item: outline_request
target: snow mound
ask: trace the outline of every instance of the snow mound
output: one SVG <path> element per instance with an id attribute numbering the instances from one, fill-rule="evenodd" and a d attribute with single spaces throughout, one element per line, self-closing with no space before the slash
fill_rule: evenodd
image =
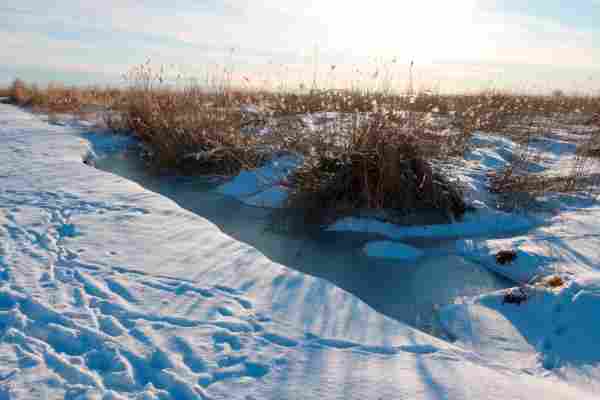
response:
<path id="1" fill-rule="evenodd" d="M 533 223 L 529 218 L 489 209 L 483 208 L 465 215 L 463 221 L 449 224 L 417 226 L 400 226 L 373 219 L 352 217 L 343 218 L 327 228 L 329 231 L 342 232 L 357 232 L 379 234 L 391 239 L 400 240 L 407 238 L 453 238 L 501 234 L 523 231 L 532 227 Z"/>
<path id="2" fill-rule="evenodd" d="M 550 256 L 543 243 L 530 241 L 526 236 L 521 238 L 501 239 L 480 241 L 468 240 L 462 240 L 457 242 L 456 247 L 459 254 L 515 282 L 526 283 L 535 277 L 548 275 L 555 271 L 555 267 L 557 259 Z M 516 257 L 513 261 L 503 264 L 497 263 L 496 256 L 500 251 L 515 251 Z"/>
<path id="3" fill-rule="evenodd" d="M 533 230 L 526 236 L 519 236 L 511 238 L 486 240 L 462 240 L 457 242 L 456 247 L 459 254 L 482 265 L 487 268 L 516 282 L 523 283 L 528 282 L 537 276 L 541 277 L 554 273 L 573 275 L 579 275 L 591 272 L 600 272 L 600 254 L 597 250 L 600 245 L 600 237 L 597 232 L 597 222 L 600 217 L 600 209 L 595 202 L 591 202 L 587 199 L 579 199 L 579 208 L 574 205 L 567 207 L 561 212 L 548 220 L 546 224 Z M 513 262 L 502 265 L 498 264 L 495 257 L 498 252 L 504 250 L 514 250 L 518 255 Z"/>
<path id="4" fill-rule="evenodd" d="M 591 318 L 600 308 L 600 275 L 595 273 L 581 276 L 567 283 L 564 287 L 553 289 L 534 287 L 526 287 L 527 300 L 519 305 L 504 302 L 505 291 L 484 295 L 464 304 L 458 304 L 446 307 L 440 313 L 443 326 L 462 345 L 472 350 L 482 357 L 507 365 L 511 365 L 529 374 L 562 377 L 586 386 L 590 389 L 597 390 L 600 386 L 598 363 L 600 356 L 600 349 L 597 344 L 600 339 L 600 326 L 595 318 Z"/>
<path id="5" fill-rule="evenodd" d="M 277 208 L 282 207 L 287 197 L 288 190 L 285 185 L 286 179 L 301 162 L 301 159 L 297 156 L 288 155 L 275 158 L 266 165 L 257 169 L 250 171 L 243 171 L 230 181 L 224 184 L 217 189 L 222 194 L 234 197 L 245 203 L 250 205 L 271 208 Z"/>
<path id="6" fill-rule="evenodd" d="M 481 133 L 476 133 L 472 135 L 469 143 L 471 148 L 464 159 L 476 163 L 479 169 L 488 170 L 499 170 L 509 165 L 515 152 L 519 146 L 509 139 L 505 137 Z"/>

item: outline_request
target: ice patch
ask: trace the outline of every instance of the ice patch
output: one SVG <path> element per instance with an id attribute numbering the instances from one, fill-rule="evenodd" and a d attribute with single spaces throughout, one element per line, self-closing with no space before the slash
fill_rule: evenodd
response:
<path id="1" fill-rule="evenodd" d="M 424 252 L 415 248 L 401 243 L 389 241 L 379 241 L 377 242 L 370 242 L 366 244 L 363 250 L 370 257 L 383 258 L 406 261 L 415 261 L 424 255 Z"/>
<path id="2" fill-rule="evenodd" d="M 271 187 L 257 194 L 243 199 L 243 202 L 249 205 L 266 208 L 280 208 L 284 206 L 289 194 L 287 188 L 280 185 Z"/>

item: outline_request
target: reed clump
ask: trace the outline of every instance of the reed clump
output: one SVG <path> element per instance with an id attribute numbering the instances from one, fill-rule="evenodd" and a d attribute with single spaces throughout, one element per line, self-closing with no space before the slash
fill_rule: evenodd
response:
<path id="1" fill-rule="evenodd" d="M 105 109 L 116 103 L 121 95 L 121 90 L 113 88 L 92 87 L 81 87 L 67 86 L 60 84 L 52 83 L 43 88 L 35 84 L 31 85 L 20 79 L 15 79 L 8 90 L 9 101 L 14 104 L 31 109 L 34 112 L 41 112 L 51 114 L 61 113 L 86 114 L 93 106 L 95 111 L 99 109 Z"/>
<path id="2" fill-rule="evenodd" d="M 155 166 L 166 169 L 176 169 L 182 172 L 189 173 L 219 175 L 234 175 L 243 169 L 252 169 L 260 165 L 268 158 L 266 152 L 260 148 L 259 141 L 255 136 L 243 134 L 244 116 L 237 99 L 224 92 L 209 92 L 193 85 L 180 89 L 169 87 L 163 84 L 164 78 L 154 73 L 150 67 L 144 65 L 130 72 L 131 86 L 125 94 L 122 101 L 114 107 L 119 112 L 115 120 L 137 137 L 149 148 L 150 159 Z"/>
<path id="3" fill-rule="evenodd" d="M 311 137 L 311 151 L 304 155 L 304 163 L 290 178 L 292 191 L 288 204 L 291 208 L 304 210 L 305 218 L 311 222 L 326 223 L 340 216 L 354 214 L 358 211 L 377 210 L 387 212 L 389 218 L 396 214 L 404 214 L 425 210 L 437 210 L 447 219 L 459 217 L 465 212 L 466 208 L 459 185 L 451 180 L 443 171 L 434 169 L 435 161 L 447 158 L 458 149 L 454 147 L 461 142 L 450 136 L 427 130 L 423 121 L 415 121 L 411 115 L 394 116 L 383 113 L 377 113 L 355 119 L 354 126 L 347 130 L 325 130 L 326 135 L 318 134 Z"/>

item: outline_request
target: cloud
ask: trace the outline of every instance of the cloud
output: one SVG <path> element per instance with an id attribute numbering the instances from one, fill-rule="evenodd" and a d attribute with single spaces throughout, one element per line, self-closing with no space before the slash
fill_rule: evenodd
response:
<path id="1" fill-rule="evenodd" d="M 448 3 L 435 0 L 405 1 L 371 0 L 367 3 L 342 0 L 319 1 L 315 0 L 209 0 L 203 1 L 181 0 L 107 0 L 100 2 L 65 0 L 52 2 L 52 8 L 43 0 L 4 0 L 0 10 L 0 30 L 6 42 L 1 62 L 12 66 L 42 64 L 52 68 L 67 68 L 74 65 L 91 70 L 123 70 L 150 57 L 158 63 L 196 66 L 192 70 L 203 69 L 198 66 L 231 62 L 258 75 L 259 65 L 267 72 L 276 71 L 275 65 L 289 65 L 295 76 L 312 74 L 316 47 L 320 64 L 328 65 L 365 66 L 394 58 L 398 60 L 404 74 L 408 62 L 413 59 L 430 76 L 446 76 L 456 80 L 462 66 L 464 77 L 475 81 L 484 81 L 519 66 L 525 66 L 566 76 L 568 70 L 595 74 L 600 63 L 599 32 L 573 17 L 562 19 L 556 12 L 557 0 L 532 0 L 543 11 L 534 15 L 517 0 L 456 0 Z M 443 69 L 456 68 L 456 72 L 444 73 Z"/>

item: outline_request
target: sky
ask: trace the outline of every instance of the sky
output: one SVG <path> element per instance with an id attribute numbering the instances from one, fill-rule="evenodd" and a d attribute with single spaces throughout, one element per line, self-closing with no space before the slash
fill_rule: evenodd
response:
<path id="1" fill-rule="evenodd" d="M 520 91 L 555 90 L 587 92 L 600 90 L 600 24 L 600 0 L 412 0 L 371 0 L 359 1 L 337 0 L 115 0 L 91 1 L 68 0 L 3 0 L 0 6 L 0 35 L 4 42 L 0 51 L 0 85 L 17 77 L 41 83 L 60 81 L 68 84 L 123 83 L 122 74 L 148 60 L 155 66 L 166 65 L 171 73 L 204 80 L 221 76 L 226 68 L 235 81 L 252 86 L 291 87 L 316 80 L 320 85 L 343 86 L 364 84 L 401 86 L 407 84 L 411 61 L 414 85 L 422 90 L 462 91 L 498 88 Z"/>

